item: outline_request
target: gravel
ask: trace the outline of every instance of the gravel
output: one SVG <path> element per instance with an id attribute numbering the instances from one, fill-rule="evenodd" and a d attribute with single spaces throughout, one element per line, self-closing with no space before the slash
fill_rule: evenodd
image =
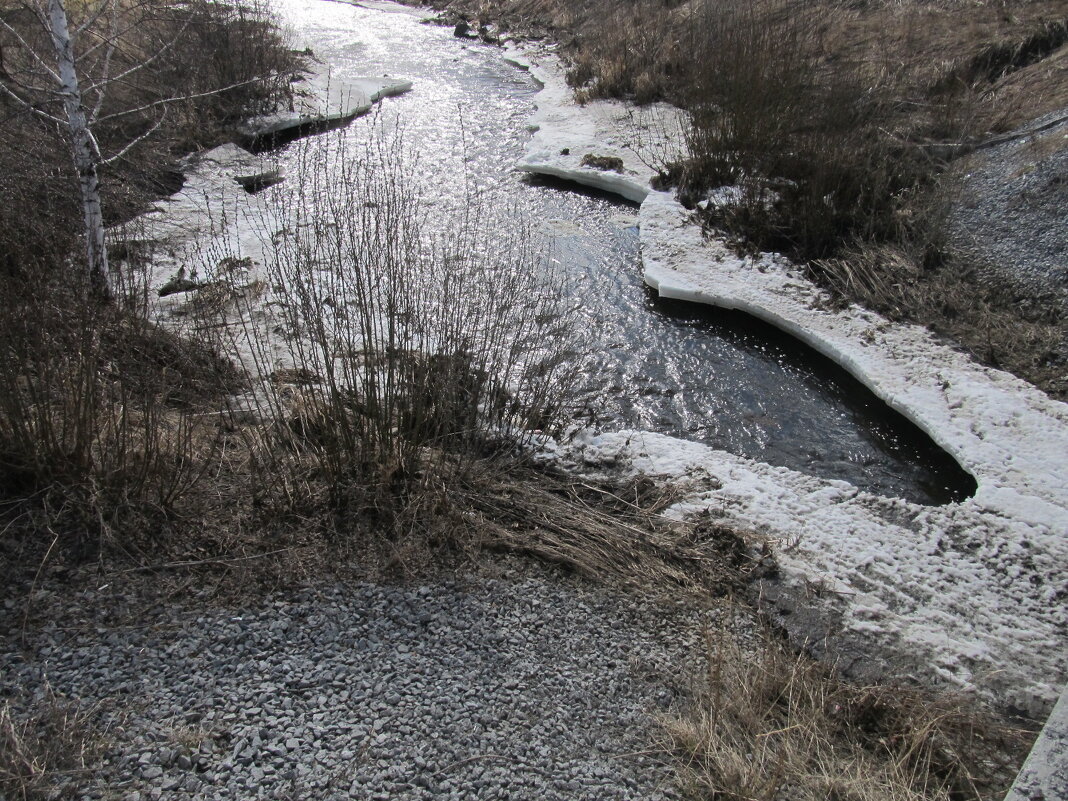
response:
<path id="1" fill-rule="evenodd" d="M 1007 282 L 1026 295 L 1058 304 L 1062 310 L 1068 311 L 1068 226 L 1064 219 L 1068 206 L 1068 121 L 1034 135 L 1021 137 L 972 154 L 964 164 L 962 193 L 951 218 L 951 232 L 955 244 L 974 257 L 991 278 Z M 1064 115 L 1063 111 L 1036 120 L 1026 128 L 1035 128 Z"/>
<path id="2" fill-rule="evenodd" d="M 588 586 L 560 572 L 524 562 L 509 563 L 505 571 L 407 587 L 359 583 L 296 590 L 240 609 L 196 609 L 196 603 L 165 604 L 142 614 L 138 625 L 115 625 L 111 607 L 131 602 L 121 595 L 55 593 L 45 623 L 32 629 L 23 647 L 13 635 L 0 645 L 0 693 L 22 700 L 48 682 L 55 692 L 86 704 L 102 703 L 101 723 L 110 726 L 110 747 L 78 797 L 144 799 L 360 798 L 373 799 L 676 799 L 671 768 L 649 750 L 657 713 L 671 709 L 684 692 L 708 615 Z"/>

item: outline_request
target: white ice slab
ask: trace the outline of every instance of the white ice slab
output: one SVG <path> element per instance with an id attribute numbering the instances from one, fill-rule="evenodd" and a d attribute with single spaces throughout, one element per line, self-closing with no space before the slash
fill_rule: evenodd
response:
<path id="1" fill-rule="evenodd" d="M 328 75 L 319 74 L 309 77 L 299 89 L 292 108 L 252 118 L 239 127 L 239 133 L 250 139 L 269 136 L 296 128 L 329 127 L 346 123 L 368 112 L 382 98 L 401 94 L 410 90 L 413 84 L 409 81 L 389 78 L 361 78 L 350 81 L 331 80 Z"/>

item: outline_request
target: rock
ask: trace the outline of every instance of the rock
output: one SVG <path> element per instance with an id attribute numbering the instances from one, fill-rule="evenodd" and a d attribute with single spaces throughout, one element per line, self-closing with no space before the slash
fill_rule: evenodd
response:
<path id="1" fill-rule="evenodd" d="M 162 298 L 175 294 L 197 290 L 201 288 L 203 284 L 197 281 L 186 278 L 183 276 L 177 276 L 171 278 L 160 287 L 158 291 L 158 296 Z"/>
<path id="2" fill-rule="evenodd" d="M 260 173 L 248 175 L 235 176 L 234 180 L 249 194 L 255 194 L 265 189 L 278 184 L 285 180 L 285 172 L 282 168 L 278 168 Z"/>
<path id="3" fill-rule="evenodd" d="M 600 156 L 588 153 L 584 155 L 581 161 L 581 165 L 591 167 L 603 171 L 623 172 L 624 166 L 621 158 L 613 156 Z"/>
<path id="4" fill-rule="evenodd" d="M 588 801 L 601 798 L 674 800 L 667 767 L 609 755 L 644 751 L 648 711 L 677 692 L 672 683 L 686 674 L 658 675 L 645 683 L 628 681 L 631 650 L 654 656 L 659 663 L 683 664 L 674 649 L 689 641 L 685 626 L 700 626 L 700 615 L 674 618 L 656 606 L 591 594 L 555 572 L 527 565 L 502 577 L 401 588 L 369 584 L 301 589 L 239 611 L 164 611 L 160 622 L 168 631 L 163 647 L 148 629 L 85 628 L 62 650 L 45 637 L 24 655 L 17 643 L 0 640 L 0 695 L 37 684 L 44 668 L 57 692 L 97 702 L 137 687 L 148 711 L 131 716 L 114 745 L 129 755 L 102 766 L 87 788 L 86 797 L 134 777 L 124 788 L 145 801 L 174 797 L 235 799 L 264 796 L 296 782 L 307 797 L 320 797 L 343 768 L 353 796 L 414 801 L 430 797 L 484 799 L 503 797 Z M 196 708 L 211 710 L 202 723 L 213 732 L 201 742 L 213 758 L 168 747 L 146 747 L 159 737 L 159 723 Z M 479 753 L 500 754 L 509 769 L 469 757 Z M 549 777 L 575 783 L 578 791 L 554 787 Z M 85 664 L 109 666 L 87 674 Z M 278 621 L 291 622 L 281 637 Z M 159 763 L 174 765 L 169 775 Z"/>

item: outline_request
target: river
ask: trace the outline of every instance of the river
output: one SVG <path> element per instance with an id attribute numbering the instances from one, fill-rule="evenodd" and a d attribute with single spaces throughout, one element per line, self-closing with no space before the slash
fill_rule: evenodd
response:
<path id="1" fill-rule="evenodd" d="M 526 121 L 534 110 L 539 86 L 528 74 L 505 61 L 499 48 L 455 39 L 451 29 L 424 23 L 420 12 L 378 3 L 375 9 L 321 0 L 273 0 L 277 14 L 340 82 L 366 76 L 388 75 L 413 81 L 411 92 L 385 101 L 380 112 L 388 124 L 359 119 L 344 133 L 353 143 L 391 127 L 402 129 L 405 142 L 417 151 L 419 171 L 432 177 L 433 192 L 459 199 L 466 190 L 457 179 L 456 160 L 462 159 L 479 190 L 516 208 L 550 244 L 553 269 L 563 270 L 582 298 L 576 329 L 582 332 L 578 356 L 584 377 L 576 416 L 601 430 L 642 429 L 699 441 L 744 456 L 829 479 L 841 479 L 870 492 L 933 504 L 962 499 L 975 485 L 947 454 L 840 368 L 788 337 L 743 315 L 659 299 L 643 284 L 638 249 L 637 208 L 618 199 L 524 176 L 512 169 L 529 139 Z M 287 147 L 275 155 L 284 166 L 291 156 Z"/>

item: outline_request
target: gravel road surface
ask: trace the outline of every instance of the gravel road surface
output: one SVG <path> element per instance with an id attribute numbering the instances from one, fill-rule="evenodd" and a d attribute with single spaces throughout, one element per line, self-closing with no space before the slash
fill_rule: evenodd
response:
<path id="1" fill-rule="evenodd" d="M 50 596 L 53 606 L 38 612 L 48 622 L 31 628 L 24 647 L 14 631 L 2 644 L 0 692 L 18 699 L 49 684 L 55 692 L 86 704 L 102 703 L 102 720 L 111 724 L 111 744 L 102 765 L 79 792 L 81 798 L 152 799 L 354 798 L 369 799 L 675 799 L 671 770 L 649 749 L 655 714 L 669 710 L 686 690 L 688 673 L 700 657 L 701 627 L 713 613 L 688 611 L 590 585 L 563 572 L 511 559 L 498 572 L 411 587 L 358 583 L 292 591 L 243 608 L 198 609 L 195 600 L 124 616 L 137 625 L 118 625 L 114 607 L 132 603 L 120 594 L 105 599 L 92 592 Z"/>

